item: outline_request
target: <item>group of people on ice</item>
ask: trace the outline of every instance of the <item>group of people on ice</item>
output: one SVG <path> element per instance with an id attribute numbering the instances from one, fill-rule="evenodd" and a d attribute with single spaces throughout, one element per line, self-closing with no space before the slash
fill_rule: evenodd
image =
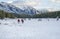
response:
<path id="1" fill-rule="evenodd" d="M 21 22 L 24 23 L 24 21 L 25 20 L 21 19 L 16 20 L 18 21 L 19 24 Z"/>

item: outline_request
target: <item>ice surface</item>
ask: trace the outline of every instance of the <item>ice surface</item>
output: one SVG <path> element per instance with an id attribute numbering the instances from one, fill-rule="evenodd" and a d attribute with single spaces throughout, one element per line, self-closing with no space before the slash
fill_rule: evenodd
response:
<path id="1" fill-rule="evenodd" d="M 50 18 L 48 22 L 48 19 L 43 19 L 45 18 L 38 20 L 40 19 L 33 19 L 29 20 L 31 19 L 26 19 L 22 25 L 21 21 L 19 24 L 17 21 L 17 19 L 7 19 L 1 20 L 0 18 L 0 39 L 60 39 L 60 20 L 56 21 L 58 20 L 52 18 L 51 20 Z"/>

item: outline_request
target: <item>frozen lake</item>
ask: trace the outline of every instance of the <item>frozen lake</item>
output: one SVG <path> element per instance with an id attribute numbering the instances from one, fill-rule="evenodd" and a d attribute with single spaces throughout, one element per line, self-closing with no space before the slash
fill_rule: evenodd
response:
<path id="1" fill-rule="evenodd" d="M 60 20 L 56 21 L 58 20 L 52 18 L 51 20 L 50 18 L 48 22 L 48 19 L 41 19 L 40 21 L 37 19 L 30 19 L 32 20 L 25 19 L 25 20 L 23 24 L 21 22 L 19 23 L 18 24 L 17 19 L 9 19 L 5 20 L 7 19 L 1 20 L 0 21 L 0 39 L 60 39 Z"/>

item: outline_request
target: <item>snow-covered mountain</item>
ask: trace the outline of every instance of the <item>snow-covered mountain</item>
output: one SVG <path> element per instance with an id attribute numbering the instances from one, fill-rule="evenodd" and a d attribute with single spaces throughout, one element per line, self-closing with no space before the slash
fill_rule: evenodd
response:
<path id="1" fill-rule="evenodd" d="M 29 6 L 23 6 L 23 9 L 21 9 L 11 4 L 3 2 L 1 2 L 0 5 L 0 10 L 4 10 L 4 11 L 12 13 L 11 12 L 13 13 L 22 14 L 24 13 L 25 14 L 36 14 L 37 12 L 38 11 L 34 8 Z"/>
<path id="2" fill-rule="evenodd" d="M 37 14 L 38 9 L 37 11 L 36 9 L 31 7 L 32 6 L 24 6 L 23 9 L 25 13 L 30 14 Z"/>
<path id="3" fill-rule="evenodd" d="M 21 13 L 19 12 L 23 13 L 21 9 L 18 8 L 13 5 L 3 2 L 1 2 L 0 5 L 0 9 L 5 11 L 8 12 L 17 13 Z"/>
<path id="4" fill-rule="evenodd" d="M 45 13 L 50 12 L 46 9 L 42 9 L 37 11 L 40 13 Z"/>

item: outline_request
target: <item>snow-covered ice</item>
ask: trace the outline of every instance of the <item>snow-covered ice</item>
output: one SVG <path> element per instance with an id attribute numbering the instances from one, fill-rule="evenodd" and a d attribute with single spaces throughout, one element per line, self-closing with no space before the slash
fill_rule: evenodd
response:
<path id="1" fill-rule="evenodd" d="M 18 23 L 17 20 L 18 19 L 9 19 L 5 20 L 7 19 L 1 20 L 0 18 L 0 39 L 60 39 L 60 20 L 57 21 L 56 19 L 50 18 L 48 22 L 48 20 L 43 18 L 43 19 L 40 20 L 40 21 L 37 19 L 32 19 L 30 20 L 26 19 L 22 25 L 22 23 Z"/>

